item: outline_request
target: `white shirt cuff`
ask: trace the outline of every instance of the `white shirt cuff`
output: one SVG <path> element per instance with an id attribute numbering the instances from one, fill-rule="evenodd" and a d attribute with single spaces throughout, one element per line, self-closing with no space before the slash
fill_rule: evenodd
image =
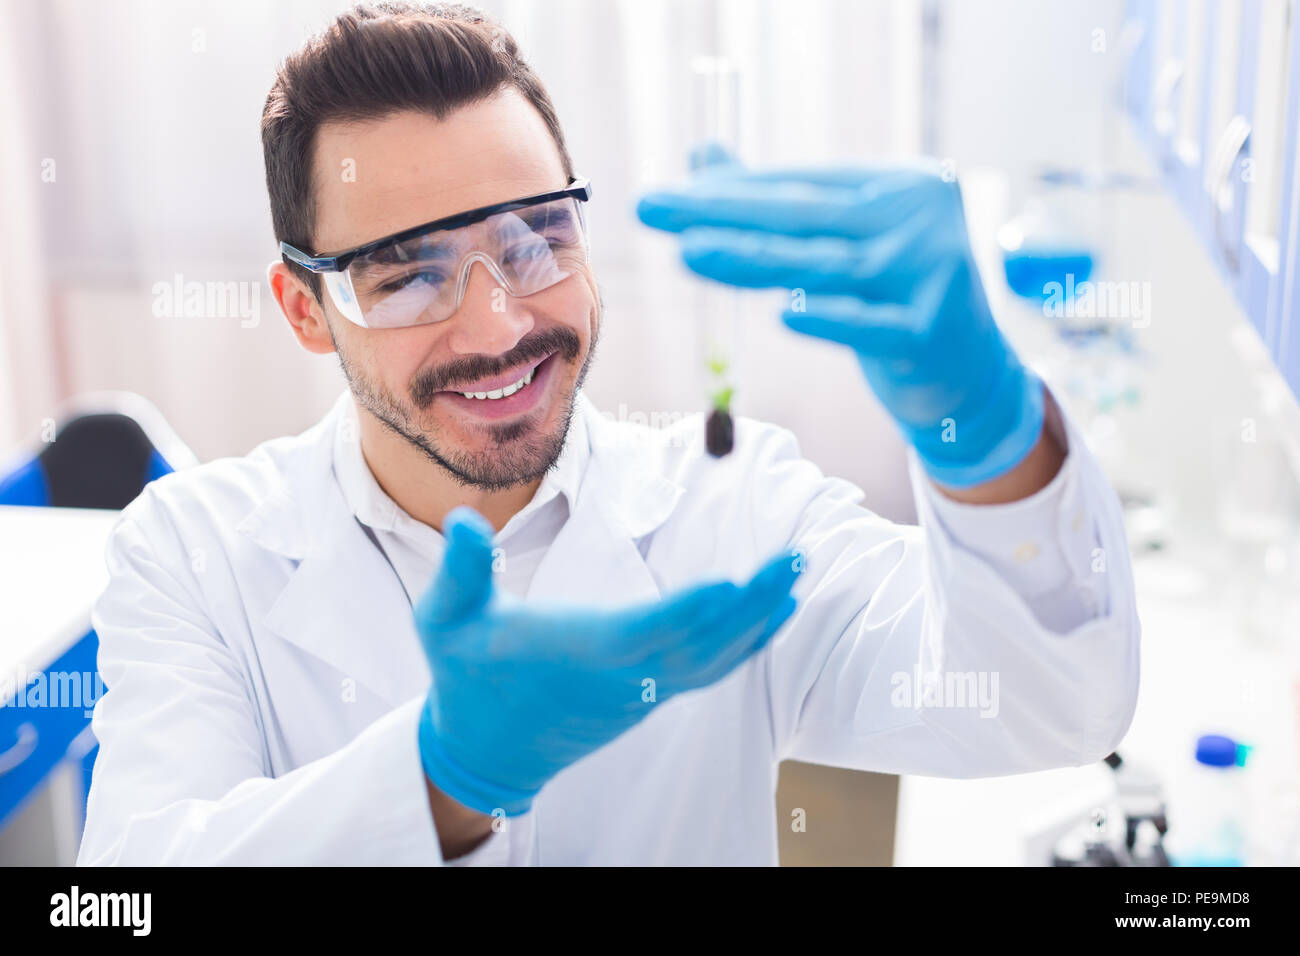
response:
<path id="1" fill-rule="evenodd" d="M 1079 471 L 1090 454 L 1077 430 L 1048 391 L 1045 426 L 1067 452 L 1060 470 L 1048 485 L 1027 498 L 1004 504 L 978 505 L 959 502 L 945 496 L 929 479 L 914 452 L 909 455 L 921 522 L 930 534 L 940 530 L 953 545 L 986 561 L 1027 603 L 1041 622 L 1056 628 L 1071 628 L 1107 612 L 1104 576 L 1092 572 L 1099 545 L 1094 506 L 1083 494 Z"/>

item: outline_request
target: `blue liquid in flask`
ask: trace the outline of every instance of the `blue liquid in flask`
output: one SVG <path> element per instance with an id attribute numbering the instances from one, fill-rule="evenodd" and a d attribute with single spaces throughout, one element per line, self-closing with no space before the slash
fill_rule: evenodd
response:
<path id="1" fill-rule="evenodd" d="M 1054 294 L 1068 299 L 1081 283 L 1088 280 L 1094 268 L 1094 258 L 1091 252 L 1083 249 L 1049 248 L 1035 249 L 1022 249 L 1004 252 L 1004 267 L 1008 285 L 1015 294 L 1034 301 L 1040 301 Z"/>

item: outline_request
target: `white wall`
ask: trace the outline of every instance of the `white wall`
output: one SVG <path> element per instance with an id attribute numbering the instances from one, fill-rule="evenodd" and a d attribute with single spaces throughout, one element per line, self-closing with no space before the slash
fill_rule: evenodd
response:
<path id="1" fill-rule="evenodd" d="M 33 102 L 31 81 L 44 47 L 39 41 L 40 19 L 37 9 L 30 6 L 0 7 L 0 129 L 5 133 L 0 155 L 0 462 L 7 460 L 14 443 L 37 435 L 42 415 L 59 394 L 58 357 L 51 325 L 45 259 L 43 255 L 44 204 L 57 188 L 57 165 L 53 167 L 56 182 L 44 182 L 45 161 L 53 157 L 35 131 L 39 106 Z"/>

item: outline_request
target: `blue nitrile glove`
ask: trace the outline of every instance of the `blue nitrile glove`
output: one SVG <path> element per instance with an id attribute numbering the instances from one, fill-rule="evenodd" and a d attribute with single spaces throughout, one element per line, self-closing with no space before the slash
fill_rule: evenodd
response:
<path id="1" fill-rule="evenodd" d="M 965 488 L 998 477 L 1022 461 L 1038 440 L 1043 422 L 1043 385 L 1034 373 L 1022 365 L 1000 333 L 990 311 L 970 249 L 958 184 L 925 167 L 750 170 L 716 150 L 683 188 L 648 192 L 638 204 L 638 218 L 651 227 L 680 234 L 685 264 L 700 275 L 737 286 L 803 289 L 803 303 L 796 296 L 782 318 L 791 329 L 853 347 L 869 383 L 936 481 Z"/>
<path id="2" fill-rule="evenodd" d="M 614 610 L 532 606 L 495 591 L 492 576 L 492 528 L 482 516 L 465 507 L 454 509 L 445 520 L 446 555 L 434 582 L 416 606 L 415 618 L 432 671 L 432 684 L 419 726 L 419 747 L 425 772 L 435 786 L 467 807 L 488 814 L 499 808 L 511 817 L 526 812 L 541 787 L 558 772 L 628 730 L 673 695 L 714 683 L 763 646 L 794 611 L 795 600 L 790 592 L 799 571 L 793 553 L 770 560 L 747 585 L 722 582 L 693 587 L 656 602 Z M 647 680 L 653 680 L 654 700 L 646 700 Z"/>

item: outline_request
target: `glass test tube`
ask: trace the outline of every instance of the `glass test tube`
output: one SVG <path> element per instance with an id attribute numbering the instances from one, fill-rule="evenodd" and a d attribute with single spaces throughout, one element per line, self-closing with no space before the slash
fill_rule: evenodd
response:
<path id="1" fill-rule="evenodd" d="M 695 284 L 696 331 L 705 396 L 709 411 L 730 410 L 730 401 L 738 376 L 742 319 L 740 289 L 700 278 Z M 724 57 L 700 56 L 692 60 L 693 111 L 691 137 L 691 171 L 706 165 L 715 147 L 721 147 L 739 159 L 739 72 L 734 62 Z"/>

